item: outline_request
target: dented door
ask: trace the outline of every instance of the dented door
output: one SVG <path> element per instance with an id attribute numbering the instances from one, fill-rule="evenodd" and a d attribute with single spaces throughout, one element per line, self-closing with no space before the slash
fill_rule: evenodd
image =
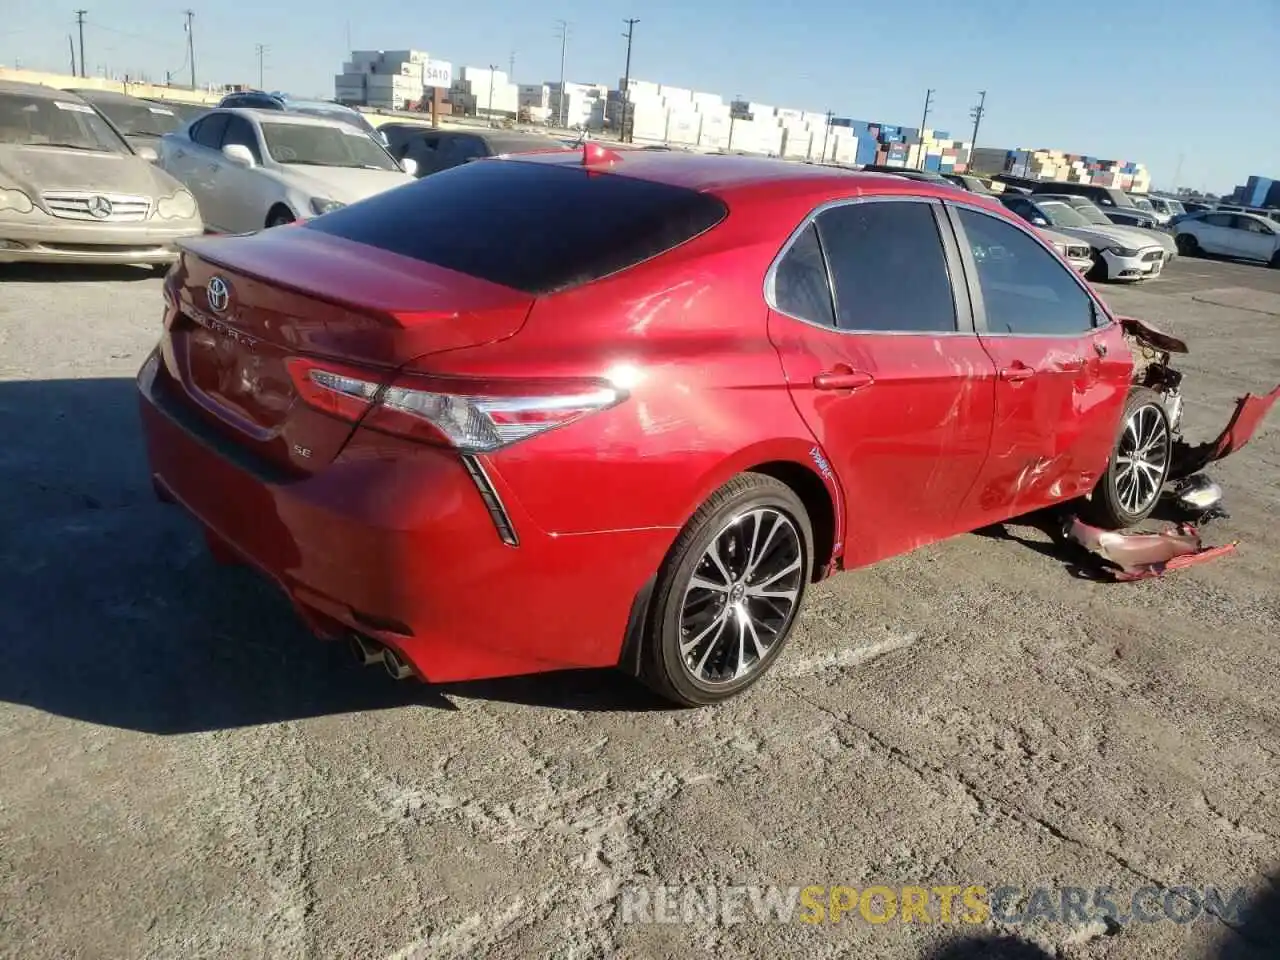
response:
<path id="1" fill-rule="evenodd" d="M 1107 318 L 1070 267 L 1036 237 L 1002 217 L 983 211 L 956 207 L 952 210 L 966 270 L 973 279 L 974 316 L 980 342 L 995 367 L 995 416 L 989 458 L 964 507 L 975 527 L 1088 494 L 1102 475 L 1118 434 L 1119 421 L 1129 389 L 1132 361 L 1119 326 Z"/>
<path id="2" fill-rule="evenodd" d="M 967 309 L 956 301 L 949 279 L 948 254 L 936 223 L 936 203 L 877 199 L 829 205 L 795 237 L 771 280 L 770 337 L 780 355 L 792 399 L 835 471 L 845 497 L 845 566 L 861 566 L 963 530 L 957 511 L 986 458 L 993 416 L 994 369 L 969 325 Z"/>

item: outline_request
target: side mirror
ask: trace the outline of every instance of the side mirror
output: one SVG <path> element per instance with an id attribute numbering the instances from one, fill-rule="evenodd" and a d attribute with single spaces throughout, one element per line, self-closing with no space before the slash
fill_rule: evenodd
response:
<path id="1" fill-rule="evenodd" d="M 418 170 L 418 165 L 415 159 L 405 157 L 400 162 L 401 166 L 405 173 L 411 176 L 417 176 Z"/>
<path id="2" fill-rule="evenodd" d="M 1038 227 L 1049 227 L 1049 222 L 1043 217 L 1037 216 L 1032 218 L 1031 223 Z"/>
<path id="3" fill-rule="evenodd" d="M 236 164 L 248 168 L 252 168 L 257 165 L 252 154 L 248 147 L 241 144 L 227 144 L 222 149 L 222 153 L 227 159 Z"/>
<path id="4" fill-rule="evenodd" d="M 157 162 L 159 158 L 158 153 L 155 148 L 148 146 L 139 146 L 135 148 L 136 154 L 145 161 L 153 163 Z"/>

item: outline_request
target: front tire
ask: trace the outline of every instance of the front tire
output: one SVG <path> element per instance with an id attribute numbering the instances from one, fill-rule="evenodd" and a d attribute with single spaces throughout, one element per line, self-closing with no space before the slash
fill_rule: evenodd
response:
<path id="1" fill-rule="evenodd" d="M 1197 256 L 1201 254 L 1201 250 L 1197 238 L 1190 234 L 1178 234 L 1175 238 L 1175 243 L 1180 254 L 1189 257 Z"/>
<path id="2" fill-rule="evenodd" d="M 814 566 L 811 524 L 803 503 L 789 487 L 773 477 L 751 473 L 738 476 L 714 493 L 688 521 L 664 562 L 658 578 L 643 643 L 640 676 L 657 694 L 684 706 L 703 706 L 726 700 L 751 686 L 768 670 L 787 642 Z"/>
<path id="3" fill-rule="evenodd" d="M 1138 524 L 1151 514 L 1158 502 L 1168 475 L 1172 451 L 1172 434 L 1167 413 L 1159 395 L 1149 388 L 1137 387 L 1131 391 L 1122 414 L 1120 431 L 1105 471 L 1090 497 L 1087 512 L 1097 525 L 1110 529 L 1121 529 Z"/>
<path id="4" fill-rule="evenodd" d="M 1109 268 L 1101 250 L 1093 250 L 1094 265 L 1086 276 L 1088 280 L 1095 282 L 1104 282 L 1109 280 Z"/>

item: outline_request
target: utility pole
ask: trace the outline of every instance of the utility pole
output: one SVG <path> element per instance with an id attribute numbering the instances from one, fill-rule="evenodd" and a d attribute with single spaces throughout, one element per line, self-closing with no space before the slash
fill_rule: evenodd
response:
<path id="1" fill-rule="evenodd" d="M 728 143 L 726 149 L 726 153 L 732 153 L 734 128 L 737 116 L 737 111 L 736 107 L 731 105 L 730 118 L 730 124 L 728 136 Z M 734 105 L 742 101 L 742 97 L 740 93 L 735 95 L 734 101 Z"/>
<path id="2" fill-rule="evenodd" d="M 190 69 L 190 84 L 192 89 L 196 90 L 196 64 L 194 50 L 193 27 L 194 11 L 188 9 L 184 12 L 186 17 L 185 30 L 187 34 L 188 58 Z"/>
<path id="3" fill-rule="evenodd" d="M 924 133 L 926 121 L 931 109 L 933 95 L 936 91 L 932 88 L 927 90 L 920 128 L 919 135 L 920 140 L 919 149 L 919 166 L 922 170 L 925 164 L 924 145 Z"/>
<path id="4" fill-rule="evenodd" d="M 490 125 L 493 121 L 493 99 L 495 78 L 495 74 L 497 69 L 497 65 L 489 64 L 490 78 L 488 102 L 487 112 Z"/>
<path id="5" fill-rule="evenodd" d="M 267 46 L 260 43 L 255 45 L 258 62 L 258 71 L 259 79 L 258 90 L 265 89 L 264 84 L 264 58 Z"/>
<path id="6" fill-rule="evenodd" d="M 976 149 L 978 133 L 981 121 L 985 113 L 985 99 L 987 91 L 980 91 L 980 100 L 978 104 L 971 109 L 971 116 L 974 121 L 971 143 L 969 159 L 968 163 L 971 164 L 974 152 Z"/>
<path id="7" fill-rule="evenodd" d="M 566 99 L 565 82 L 565 67 L 567 44 L 569 33 L 569 23 L 562 19 L 556 21 L 561 41 L 559 93 L 558 110 L 558 126 L 563 129 L 565 125 L 565 103 Z"/>
<path id="8" fill-rule="evenodd" d="M 629 90 L 629 83 L 631 60 L 634 26 L 640 21 L 636 18 L 630 18 L 623 21 L 627 26 L 627 31 L 624 35 L 627 41 L 626 58 L 624 73 L 622 96 L 622 116 L 620 128 L 620 135 L 624 143 L 632 140 L 628 132 L 627 119 L 628 121 L 630 95 Z"/>
<path id="9" fill-rule="evenodd" d="M 80 55 L 80 77 L 87 77 L 85 66 L 84 27 L 84 18 L 87 13 L 86 10 L 80 9 L 75 11 L 77 19 L 79 33 Z"/>
<path id="10" fill-rule="evenodd" d="M 71 73 L 73 76 L 77 75 L 76 54 L 74 40 L 71 34 L 68 34 L 67 37 L 69 45 Z"/>
<path id="11" fill-rule="evenodd" d="M 827 148 L 830 132 L 831 122 L 834 115 L 833 111 L 829 110 L 826 113 L 826 124 L 824 128 L 824 137 L 820 162 L 825 163 L 827 158 Z"/>
<path id="12" fill-rule="evenodd" d="M 510 52 L 508 66 L 509 66 L 508 75 L 508 80 L 513 83 L 515 82 L 514 75 L 516 53 L 514 50 Z"/>

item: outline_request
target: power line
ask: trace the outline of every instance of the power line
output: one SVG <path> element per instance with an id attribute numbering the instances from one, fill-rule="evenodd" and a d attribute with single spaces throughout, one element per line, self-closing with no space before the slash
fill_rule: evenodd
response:
<path id="1" fill-rule="evenodd" d="M 84 27 L 85 23 L 84 18 L 87 13 L 86 9 L 75 10 L 79 32 L 80 54 L 80 77 L 87 77 L 85 66 Z"/>
<path id="2" fill-rule="evenodd" d="M 626 56 L 626 62 L 624 74 L 622 96 L 622 115 L 620 129 L 620 136 L 624 142 L 630 142 L 632 138 L 628 133 L 628 122 L 630 96 L 629 83 L 634 25 L 641 21 L 636 18 L 630 18 L 623 21 L 627 26 L 627 31 L 624 35 L 627 41 Z"/>

